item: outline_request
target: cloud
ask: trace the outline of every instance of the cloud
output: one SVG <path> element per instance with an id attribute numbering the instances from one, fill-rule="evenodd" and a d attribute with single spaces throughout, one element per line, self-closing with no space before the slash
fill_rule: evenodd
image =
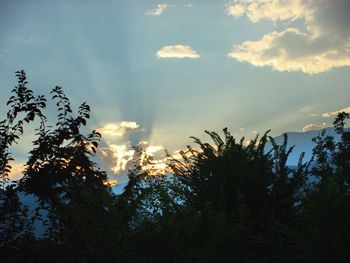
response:
<path id="1" fill-rule="evenodd" d="M 140 129 L 140 125 L 133 121 L 122 121 L 120 122 L 114 122 L 108 123 L 97 129 L 102 135 L 102 140 L 101 140 L 97 158 L 98 158 L 104 169 L 113 173 L 114 174 L 119 174 L 122 172 L 126 172 L 132 165 L 132 161 L 134 157 L 135 152 L 132 146 L 130 141 L 132 134 L 139 132 L 143 133 L 144 129 Z"/>
<path id="2" fill-rule="evenodd" d="M 252 22 L 256 23 L 262 20 L 269 20 L 275 22 L 301 20 L 306 26 L 306 30 L 302 31 L 297 28 L 290 27 L 278 32 L 272 32 L 265 34 L 260 40 L 246 41 L 234 46 L 227 56 L 242 62 L 247 62 L 255 66 L 261 67 L 268 66 L 278 71 L 299 71 L 310 74 L 314 74 L 328 71 L 334 68 L 350 66 L 350 29 L 348 25 L 350 24 L 350 2 L 347 0 L 336 0 L 332 1 L 320 0 L 311 0 L 307 1 L 295 0 L 268 0 L 264 1 L 240 0 L 231 4 L 227 9 L 227 14 L 237 18 L 245 14 Z"/>
<path id="3" fill-rule="evenodd" d="M 126 132 L 139 128 L 139 125 L 135 122 L 131 122 L 123 121 L 120 123 L 108 123 L 102 127 L 97 129 L 103 136 L 123 136 Z"/>
<path id="4" fill-rule="evenodd" d="M 156 6 L 157 7 L 146 12 L 146 15 L 154 16 L 158 16 L 162 14 L 169 6 L 166 4 L 159 4 Z"/>
<path id="5" fill-rule="evenodd" d="M 111 187 L 117 185 L 118 185 L 118 180 L 114 179 L 109 179 L 108 181 L 104 182 L 104 184 Z"/>
<path id="6" fill-rule="evenodd" d="M 104 158 L 108 158 L 110 163 L 111 164 L 109 168 L 112 172 L 116 174 L 121 173 L 126 171 L 133 166 L 133 162 L 134 162 L 137 154 L 136 151 L 127 145 L 122 145 L 112 144 L 107 147 L 101 148 L 100 151 L 103 157 Z M 142 143 L 142 146 L 146 155 L 142 157 L 141 156 L 140 162 L 143 170 L 153 170 L 153 174 L 158 170 L 162 170 L 158 172 L 163 173 L 166 166 L 166 158 L 152 158 L 149 163 L 144 164 L 143 163 L 145 156 L 149 156 L 154 157 L 156 153 L 164 148 L 161 146 L 151 146 L 147 144 Z"/>
<path id="7" fill-rule="evenodd" d="M 251 21 L 255 23 L 262 19 L 267 19 L 272 21 L 291 20 L 295 20 L 304 16 L 305 14 L 304 6 L 300 0 L 266 0 L 262 1 L 244 0 L 233 1 L 226 9 L 228 15 L 233 16 L 237 18 L 245 14 Z"/>
<path id="8" fill-rule="evenodd" d="M 156 54 L 157 58 L 189 58 L 196 59 L 200 57 L 197 52 L 187 45 L 167 45 L 169 46 L 165 46 L 159 50 L 158 50 Z"/>
<path id="9" fill-rule="evenodd" d="M 137 141 L 131 142 L 129 131 L 143 133 L 146 131 L 140 128 L 140 125 L 135 122 L 129 121 L 123 121 L 118 123 L 109 123 L 98 129 L 101 133 L 108 136 L 108 140 L 104 140 L 104 136 L 101 141 L 97 156 L 98 161 L 102 164 L 103 169 L 110 172 L 109 177 L 109 183 L 114 184 L 113 179 L 124 180 L 128 170 L 133 168 L 136 163 L 141 165 L 142 170 L 149 172 L 149 174 L 165 174 L 167 171 L 167 159 L 165 155 L 164 148 L 162 145 L 150 144 L 150 143 L 145 136 L 141 136 Z M 134 148 L 136 144 L 138 149 L 142 149 L 141 156 L 139 151 Z M 145 156 L 147 156 L 151 159 L 146 162 Z"/>
<path id="10" fill-rule="evenodd" d="M 125 128 L 135 129 L 139 127 L 139 126 L 136 122 L 132 122 L 122 121 L 120 125 L 120 127 Z"/>
<path id="11" fill-rule="evenodd" d="M 163 146 L 159 145 L 157 146 L 150 146 L 146 147 L 145 152 L 146 150 L 146 154 L 153 156 L 154 154 L 155 153 L 159 151 L 164 149 Z"/>
<path id="12" fill-rule="evenodd" d="M 312 124 L 307 125 L 304 127 L 303 128 L 303 132 L 305 132 L 313 130 L 317 130 L 324 129 L 326 127 L 326 123 L 322 123 L 322 125 Z"/>
<path id="13" fill-rule="evenodd" d="M 9 179 L 12 180 L 17 180 L 23 177 L 23 171 L 25 170 L 26 164 L 25 162 L 21 163 L 23 162 L 12 161 L 11 163 L 10 161 L 11 168 L 12 166 L 11 171 L 9 175 Z"/>
<path id="14" fill-rule="evenodd" d="M 154 173 L 158 168 L 164 170 L 165 163 L 166 159 L 163 157 L 158 157 L 157 154 L 160 151 L 164 149 L 162 145 L 149 145 L 149 141 L 140 141 L 138 145 L 142 148 L 145 155 L 140 158 L 135 158 L 139 155 L 135 150 L 130 144 L 130 142 L 116 144 L 118 143 L 109 143 L 104 147 L 99 148 L 99 156 L 106 167 L 110 171 L 114 174 L 123 174 L 133 167 L 135 161 L 139 160 L 141 165 L 142 164 L 146 155 L 152 157 L 151 163 L 144 164 L 143 170 L 152 169 Z"/>
<path id="15" fill-rule="evenodd" d="M 308 115 L 310 117 L 315 117 L 319 116 L 319 114 L 313 113 Z"/>
<path id="16" fill-rule="evenodd" d="M 116 174 L 127 170 L 127 166 L 133 159 L 135 153 L 136 152 L 127 145 L 123 145 L 111 144 L 107 147 L 100 148 L 100 151 L 103 157 L 106 158 L 110 159 L 110 165 L 109 169 Z"/>
<path id="17" fill-rule="evenodd" d="M 308 112 L 312 110 L 312 107 L 309 105 L 307 105 L 305 106 L 298 111 L 300 112 Z"/>
<path id="18" fill-rule="evenodd" d="M 227 9 L 227 14 L 231 16 L 235 16 L 233 17 L 238 18 L 241 16 L 245 13 L 245 8 L 240 4 L 232 4 L 234 5 L 230 5 Z"/>
<path id="19" fill-rule="evenodd" d="M 340 110 L 332 112 L 326 112 L 322 114 L 322 117 L 326 117 L 327 118 L 335 116 L 339 113 L 341 112 L 345 112 L 350 114 L 350 107 L 346 107 L 348 108 L 344 108 Z"/>

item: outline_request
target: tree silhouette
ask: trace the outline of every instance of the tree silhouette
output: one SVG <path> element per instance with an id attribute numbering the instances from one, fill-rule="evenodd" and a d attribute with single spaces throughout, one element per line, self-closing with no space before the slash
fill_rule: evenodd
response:
<path id="1" fill-rule="evenodd" d="M 338 138 L 327 135 L 325 130 L 313 139 L 315 143 L 312 160 L 304 162 L 302 153 L 297 167 L 288 167 L 287 161 L 294 148 L 289 146 L 286 133 L 281 146 L 267 133 L 246 143 L 243 138 L 238 141 L 224 128 L 222 137 L 215 132 L 206 131 L 212 140 L 207 143 L 193 136 L 194 145 L 180 152 L 181 158 L 166 154 L 167 166 L 166 173 L 152 168 L 153 160 L 140 145 L 135 147 L 134 167 L 129 171 L 129 180 L 122 194 L 114 195 L 107 181 L 107 174 L 93 160 L 101 136 L 96 130 L 86 134 L 82 131 L 90 116 L 90 108 L 86 103 L 82 103 L 75 114 L 69 99 L 58 85 L 52 91 L 52 102 L 57 108 L 57 120 L 53 126 L 44 113 L 48 102 L 44 96 L 36 96 L 28 86 L 25 71 L 17 71 L 18 85 L 12 90 L 6 117 L 0 124 L 0 259 L 5 262 L 238 262 L 246 263 L 281 262 L 349 262 L 350 232 L 350 132 L 346 125 L 350 114 L 343 112 L 338 114 L 333 123 Z M 10 181 L 12 155 L 10 151 L 13 144 L 18 143 L 27 123 L 38 123 L 33 144 L 20 181 Z M 23 194 L 35 196 L 38 201 L 37 207 L 27 207 L 21 201 Z M 45 227 L 45 235 L 36 235 L 35 224 L 41 221 Z"/>

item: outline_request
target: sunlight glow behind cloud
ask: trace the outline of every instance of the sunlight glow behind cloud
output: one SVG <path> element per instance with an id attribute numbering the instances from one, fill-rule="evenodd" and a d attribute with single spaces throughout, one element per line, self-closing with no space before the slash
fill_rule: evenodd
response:
<path id="1" fill-rule="evenodd" d="M 16 180 L 20 179 L 23 175 L 22 173 L 24 170 L 26 166 L 26 164 L 25 162 L 21 163 L 23 162 L 12 161 L 11 163 L 10 161 L 11 168 L 12 166 L 11 171 L 9 175 L 9 178 L 12 180 Z"/>
<path id="2" fill-rule="evenodd" d="M 100 151 L 104 157 L 111 156 L 113 161 L 112 165 L 113 166 L 109 168 L 115 173 L 117 173 L 126 170 L 126 169 L 128 162 L 132 161 L 134 154 L 134 150 L 130 149 L 128 149 L 127 145 L 120 145 L 112 144 L 108 146 L 110 147 L 105 147 L 100 149 Z"/>
<path id="3" fill-rule="evenodd" d="M 245 41 L 242 43 L 234 46 L 227 56 L 242 62 L 244 61 L 259 67 L 268 66 L 278 71 L 300 71 L 310 74 L 325 72 L 338 67 L 350 66 L 350 32 L 349 28 L 350 20 L 350 2 L 346 0 L 323 1 L 315 0 L 306 1 L 294 0 L 269 0 L 263 1 L 239 0 L 231 4 L 227 9 L 228 15 L 238 18 L 244 14 L 253 22 L 256 23 L 263 19 L 273 21 L 271 22 L 302 20 L 306 26 L 306 33 L 299 29 L 291 27 L 279 32 L 273 32 L 265 34 L 260 40 L 250 41 Z"/>
<path id="4" fill-rule="evenodd" d="M 103 157 L 111 157 L 112 163 L 110 169 L 113 173 L 117 174 L 121 172 L 126 171 L 131 164 L 135 157 L 135 150 L 127 145 L 111 144 L 107 147 L 101 148 L 100 151 Z M 155 159 L 148 164 L 143 167 L 144 170 L 153 169 L 160 169 L 164 170 L 165 166 L 165 159 Z M 143 142 L 142 145 L 144 148 L 144 153 L 148 156 L 153 157 L 155 153 L 163 149 L 163 146 L 149 146 Z M 144 160 L 145 156 L 141 158 L 141 164 Z"/>
<path id="5" fill-rule="evenodd" d="M 187 58 L 196 59 L 200 57 L 198 53 L 189 46 L 187 45 L 182 45 L 178 44 L 180 45 L 171 45 L 165 46 L 159 50 L 158 50 L 156 54 L 157 58 Z"/>
<path id="6" fill-rule="evenodd" d="M 139 140 L 137 144 L 143 151 L 144 156 L 138 156 L 138 152 L 132 146 L 127 132 L 136 129 L 142 133 L 144 129 L 137 129 L 141 126 L 135 122 L 129 122 L 123 121 L 119 123 L 111 123 L 107 124 L 98 130 L 104 135 L 107 135 L 110 141 L 103 141 L 103 145 L 99 150 L 99 157 L 102 161 L 107 169 L 116 175 L 123 174 L 133 167 L 133 163 L 138 160 L 144 171 L 152 170 L 152 173 L 156 173 L 164 174 L 165 170 L 165 162 L 166 158 L 159 156 L 158 152 L 164 149 L 162 145 L 151 145 L 147 140 Z M 152 157 L 149 163 L 144 163 L 146 156 Z"/>
<path id="7" fill-rule="evenodd" d="M 118 185 L 118 180 L 114 179 L 111 179 L 103 183 L 106 185 L 112 187 L 116 185 Z"/>

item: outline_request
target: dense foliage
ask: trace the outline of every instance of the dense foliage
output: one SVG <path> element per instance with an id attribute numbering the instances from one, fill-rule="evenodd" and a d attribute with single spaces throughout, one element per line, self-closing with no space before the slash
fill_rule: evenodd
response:
<path id="1" fill-rule="evenodd" d="M 261 138 L 257 137 L 246 145 L 243 138 L 238 142 L 225 128 L 223 139 L 215 132 L 205 132 L 213 139 L 210 144 L 193 137 L 196 146 L 180 152 L 182 158 L 167 157 L 169 174 L 163 175 L 145 168 L 149 158 L 139 147 L 134 169 L 129 171 L 129 180 L 122 195 L 114 195 L 107 182 L 107 174 L 92 161 L 101 135 L 95 131 L 85 135 L 81 132 L 90 116 L 89 106 L 83 102 L 75 117 L 69 100 L 59 86 L 52 90 L 52 99 L 58 109 L 57 122 L 53 127 L 49 126 L 45 113 L 47 101 L 43 95 L 35 97 L 26 80 L 26 73 L 20 70 L 16 74 L 18 82 L 8 102 L 9 110 L 5 119 L 0 122 L 0 261 L 5 262 L 241 262 L 350 262 L 350 155 L 350 132 L 345 126 L 349 113 L 340 113 L 334 121 L 334 127 L 339 136 L 337 140 L 323 132 L 316 137 L 312 160 L 304 163 L 302 154 L 297 168 L 287 167 L 287 160 L 293 149 L 287 145 L 287 136 L 280 146 L 266 132 Z M 33 146 L 20 181 L 9 181 L 12 157 L 9 148 L 20 140 L 25 124 L 38 123 Z M 34 196 L 37 201 L 35 207 L 28 207 L 21 202 L 22 195 Z M 38 222 L 44 226 L 43 234 L 38 235 Z"/>

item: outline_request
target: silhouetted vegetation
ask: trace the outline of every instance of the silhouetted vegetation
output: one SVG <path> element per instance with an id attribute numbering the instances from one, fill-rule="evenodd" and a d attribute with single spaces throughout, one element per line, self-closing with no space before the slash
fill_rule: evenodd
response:
<path id="1" fill-rule="evenodd" d="M 107 173 L 101 170 L 93 160 L 101 135 L 95 131 L 85 135 L 82 131 L 90 116 L 90 107 L 84 102 L 75 114 L 69 100 L 59 86 L 51 91 L 53 104 L 57 106 L 57 123 L 51 127 L 45 115 L 47 100 L 44 96 L 35 96 L 27 84 L 25 71 L 20 71 L 15 73 L 19 81 L 7 104 L 9 109 L 6 117 L 0 124 L 0 262 L 243 262 L 350 262 L 350 131 L 345 126 L 350 114 L 342 112 L 335 118 L 334 127 L 339 137 L 339 141 L 323 132 L 316 137 L 312 160 L 304 162 L 302 153 L 297 168 L 288 167 L 287 160 L 294 147 L 288 147 L 287 136 L 280 146 L 266 133 L 245 144 L 243 139 L 237 142 L 227 129 L 223 129 L 223 138 L 214 132 L 205 131 L 213 141 L 208 143 L 194 137 L 194 146 L 180 152 L 182 157 L 177 159 L 168 155 L 168 175 L 144 168 L 149 159 L 141 148 L 136 147 L 138 155 L 133 169 L 129 171 L 129 180 L 122 195 L 114 195 L 107 181 Z M 9 179 L 12 157 L 9 147 L 18 142 L 27 123 L 38 123 L 32 149 L 20 180 L 14 182 Z M 20 195 L 36 196 L 37 204 L 33 207 L 28 207 L 21 202 Z M 38 222 L 44 226 L 44 233 L 38 235 Z"/>

